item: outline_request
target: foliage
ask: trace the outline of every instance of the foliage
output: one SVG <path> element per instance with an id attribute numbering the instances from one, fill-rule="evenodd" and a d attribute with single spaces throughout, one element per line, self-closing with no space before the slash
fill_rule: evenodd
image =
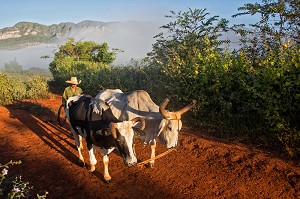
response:
<path id="1" fill-rule="evenodd" d="M 36 75 L 24 78 L 23 76 L 19 77 L 14 74 L 14 76 L 10 76 L 6 73 L 0 72 L 0 105 L 6 105 L 12 103 L 12 102 L 24 99 L 46 99 L 50 97 L 51 95 L 48 90 L 48 78 L 42 76 Z"/>
<path id="2" fill-rule="evenodd" d="M 32 67 L 26 70 L 23 70 L 22 72 L 25 76 L 32 75 L 38 75 L 42 76 L 46 78 L 52 78 L 52 76 L 49 70 L 49 69 L 40 68 L 36 67 Z"/>
<path id="3" fill-rule="evenodd" d="M 34 45 L 42 43 L 52 43 L 57 41 L 58 39 L 55 37 L 48 36 L 40 34 L 36 34 L 38 35 L 22 35 L 21 37 L 5 39 L 0 40 L 0 49 L 14 49 L 23 47 L 27 47 L 31 45 Z"/>
<path id="4" fill-rule="evenodd" d="M 99 70 L 108 67 L 108 65 L 114 61 L 116 57 L 116 52 L 110 52 L 107 43 L 97 44 L 91 41 L 83 41 L 75 42 L 73 38 L 69 38 L 68 42 L 66 44 L 59 47 L 59 52 L 55 53 L 54 60 L 50 63 L 49 68 L 53 76 L 55 82 L 62 83 L 67 79 L 68 79 L 72 76 L 76 76 L 80 75 L 82 79 L 86 76 L 90 76 L 94 74 Z"/>
<path id="5" fill-rule="evenodd" d="M 4 73 L 0 73 L 0 103 L 1 105 L 5 105 L 10 103 L 14 101 L 20 100 L 25 98 L 26 93 L 26 89 L 23 83 L 20 78 L 17 77 L 13 78 L 7 77 L 9 76 Z"/>
<path id="6" fill-rule="evenodd" d="M 154 62 L 155 62 L 164 68 L 164 72 L 171 77 L 173 93 L 179 93 L 179 100 L 186 102 L 187 100 L 191 98 L 190 94 L 193 90 L 193 80 L 200 67 L 202 67 L 198 60 L 198 55 L 202 54 L 204 57 L 207 50 L 212 49 L 210 50 L 220 51 L 219 46 L 226 41 L 222 41 L 218 38 L 221 36 L 221 31 L 227 31 L 227 25 L 228 21 L 224 19 L 218 19 L 218 16 L 209 17 L 209 13 L 206 12 L 206 9 L 198 9 L 192 10 L 190 9 L 186 12 L 181 12 L 176 13 L 171 10 L 171 15 L 166 17 L 174 19 L 174 22 L 171 22 L 161 27 L 161 28 L 166 30 L 165 33 L 161 33 L 156 36 L 157 41 L 153 46 L 153 51 L 149 54 Z"/>
<path id="7" fill-rule="evenodd" d="M 169 78 L 162 73 L 162 68 L 159 66 L 153 65 L 146 60 L 140 61 L 136 61 L 132 60 L 125 66 L 119 66 L 113 67 L 104 74 L 99 73 L 98 79 L 102 81 L 102 89 L 107 88 L 118 88 L 125 92 L 142 89 L 150 93 L 155 102 L 160 103 L 165 95 L 169 89 L 167 82 Z"/>
<path id="8" fill-rule="evenodd" d="M 26 94 L 25 98 L 27 99 L 31 99 L 35 100 L 40 99 L 48 99 L 50 96 L 48 89 L 48 85 L 47 80 L 46 78 L 42 76 L 34 75 L 25 83 L 26 89 Z"/>
<path id="9" fill-rule="evenodd" d="M 151 66 L 147 60 L 139 61 L 132 60 L 126 65 L 112 66 L 108 65 L 113 62 L 117 52 L 109 52 L 107 44 L 96 44 L 92 42 L 78 42 L 76 44 L 72 38 L 64 45 L 60 46 L 59 52 L 55 54 L 54 60 L 50 64 L 50 70 L 54 78 L 53 82 L 57 85 L 62 86 L 66 85 L 65 81 L 72 76 L 75 76 L 83 81 L 80 86 L 86 94 L 89 94 L 95 96 L 101 89 L 110 88 L 119 88 L 125 92 L 140 89 L 144 89 L 156 96 L 158 100 L 162 100 L 163 87 L 163 83 L 167 80 L 165 75 L 161 71 L 161 67 L 152 65 Z M 161 93 L 157 91 L 161 89 Z"/>
<path id="10" fill-rule="evenodd" d="M 3 165 L 1 163 L 0 166 L 0 171 L 1 169 L 0 178 L 0 198 L 4 197 L 8 199 L 19 198 L 28 198 L 30 195 L 29 191 L 33 188 L 29 186 L 29 182 L 26 182 L 22 181 L 22 177 L 20 176 L 14 178 L 8 177 L 9 170 L 9 167 L 14 165 L 21 164 L 21 161 L 11 161 Z M 45 194 L 41 196 L 37 193 L 37 198 L 41 199 L 47 197 L 45 196 L 49 193 L 47 191 Z"/>
<path id="11" fill-rule="evenodd" d="M 270 51 L 281 50 L 287 46 L 291 45 L 295 45 L 299 44 L 300 38 L 299 19 L 300 21 L 300 4 L 298 0 L 263 0 L 261 4 L 257 3 L 253 4 L 249 3 L 238 9 L 240 13 L 233 15 L 233 17 L 244 15 L 259 15 L 261 20 L 254 24 L 250 24 L 251 29 L 244 29 L 239 27 L 244 27 L 244 24 L 237 25 L 233 27 L 233 31 L 234 30 L 242 35 L 243 37 L 241 41 L 242 43 L 243 50 L 249 54 L 254 60 L 259 56 L 263 56 Z"/>
<path id="12" fill-rule="evenodd" d="M 242 45 L 241 51 L 246 55 L 251 65 L 260 76 L 254 78 L 254 90 L 258 97 L 264 103 L 257 109 L 259 113 L 267 122 L 269 129 L 272 129 L 291 157 L 294 157 L 300 154 L 300 127 L 298 123 L 299 119 L 299 79 L 300 66 L 299 63 L 299 48 L 300 34 L 299 30 L 300 26 L 299 22 L 300 18 L 300 2 L 292 0 L 263 0 L 261 4 L 246 4 L 238 10 L 245 12 L 237 13 L 234 17 L 247 14 L 260 14 L 261 20 L 252 26 L 253 30 L 235 29 L 239 32 L 243 32 L 241 41 Z"/>
<path id="13" fill-rule="evenodd" d="M 108 88 L 116 88 L 120 89 L 124 92 L 130 92 L 128 91 L 143 89 L 148 91 L 154 99 L 155 99 L 159 102 L 161 102 L 166 92 L 169 88 L 165 83 L 168 82 L 168 77 L 162 73 L 161 67 L 155 65 L 151 65 L 149 61 L 139 61 L 131 60 L 128 64 L 124 65 L 114 66 L 103 68 L 93 74 L 89 73 L 82 73 L 78 75 L 83 81 L 79 86 L 84 89 L 84 93 L 89 94 L 95 96 L 100 90 Z"/>

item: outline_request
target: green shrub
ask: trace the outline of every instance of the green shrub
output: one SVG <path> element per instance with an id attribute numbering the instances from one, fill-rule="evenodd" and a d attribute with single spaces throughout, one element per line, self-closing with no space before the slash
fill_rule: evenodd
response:
<path id="1" fill-rule="evenodd" d="M 35 100 L 40 99 L 46 99 L 50 98 L 51 94 L 50 95 L 47 81 L 47 78 L 40 76 L 36 75 L 32 77 L 27 81 L 25 82 L 26 90 L 26 94 L 25 98 L 27 99 L 31 99 Z"/>
<path id="2" fill-rule="evenodd" d="M 21 78 L 15 75 L 14 76 L 10 76 L 7 74 L 0 72 L 0 105 L 6 105 L 14 102 L 19 100 L 28 99 L 45 99 L 50 97 L 51 95 L 48 90 L 48 84 L 47 82 L 49 78 L 47 78 L 40 76 L 36 75 L 24 78 L 25 77 Z"/>
<path id="3" fill-rule="evenodd" d="M 20 100 L 25 98 L 26 94 L 26 88 L 23 82 L 20 78 L 16 77 L 9 77 L 9 76 L 5 74 L 0 72 L 0 105 L 5 105 L 13 102 L 14 101 Z"/>

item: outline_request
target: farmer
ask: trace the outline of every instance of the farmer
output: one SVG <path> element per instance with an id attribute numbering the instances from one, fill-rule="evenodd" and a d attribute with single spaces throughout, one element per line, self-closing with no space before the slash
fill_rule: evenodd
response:
<path id="1" fill-rule="evenodd" d="M 77 86 L 77 85 L 81 83 L 81 81 L 80 79 L 78 83 L 77 77 L 71 77 L 71 79 L 66 81 L 67 83 L 71 84 L 71 85 L 65 88 L 64 91 L 62 99 L 62 102 L 65 106 L 66 104 L 66 100 L 67 102 L 68 98 L 73 96 L 77 94 L 82 94 L 83 92 L 81 88 Z"/>

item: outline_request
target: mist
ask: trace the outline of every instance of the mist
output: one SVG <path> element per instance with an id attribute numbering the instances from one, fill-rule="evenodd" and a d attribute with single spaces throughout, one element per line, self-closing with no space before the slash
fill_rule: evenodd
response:
<path id="1" fill-rule="evenodd" d="M 127 62 L 131 59 L 141 59 L 146 57 L 147 53 L 152 50 L 152 46 L 155 42 L 154 36 L 155 36 L 160 32 L 159 28 L 162 24 L 156 22 L 134 21 L 128 21 L 126 22 L 113 22 L 107 23 L 105 27 L 101 29 L 96 29 L 96 31 L 94 27 L 87 27 L 79 31 L 71 31 L 71 36 L 77 41 L 81 40 L 86 41 L 90 40 L 98 43 L 107 42 L 110 48 L 110 49 L 115 48 L 125 51 L 117 54 L 117 58 L 113 64 L 123 64 Z"/>
<path id="2" fill-rule="evenodd" d="M 28 69 L 32 67 L 42 68 L 44 69 L 48 68 L 49 64 L 52 60 L 53 59 L 44 59 L 40 58 L 41 56 L 48 55 L 52 54 L 52 51 L 56 49 L 58 47 L 55 45 L 48 45 L 42 44 L 44 45 L 32 46 L 30 47 L 13 50 L 0 50 L 0 68 L 4 68 L 5 63 L 9 63 L 10 61 L 15 60 L 21 65 L 24 70 Z"/>
<path id="3" fill-rule="evenodd" d="M 67 37 L 72 37 L 77 41 L 93 41 L 97 43 L 107 42 L 110 49 L 115 48 L 125 51 L 117 54 L 117 57 L 113 64 L 124 64 L 132 59 L 142 59 L 152 50 L 152 46 L 155 42 L 154 36 L 160 32 L 159 27 L 162 25 L 157 22 L 149 22 L 130 21 L 126 22 L 114 22 L 108 23 L 103 27 L 99 28 L 91 27 L 86 27 L 83 29 L 73 29 Z M 44 44 L 13 50 L 0 50 L 0 68 L 4 68 L 5 63 L 9 63 L 10 61 L 15 60 L 21 65 L 24 70 L 34 67 L 46 69 L 49 67 L 49 63 L 53 60 L 54 52 L 58 50 L 59 44 Z M 43 59 L 40 56 L 45 56 L 46 54 L 53 58 Z M 63 44 L 68 40 L 64 39 L 62 43 Z"/>

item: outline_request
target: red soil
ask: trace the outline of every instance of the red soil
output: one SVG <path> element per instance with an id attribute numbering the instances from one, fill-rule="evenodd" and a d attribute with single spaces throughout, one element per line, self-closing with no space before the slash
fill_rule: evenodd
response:
<path id="1" fill-rule="evenodd" d="M 22 102 L 17 106 L 0 107 L 0 158 L 0 163 L 3 164 L 11 160 L 21 160 L 22 164 L 9 167 L 9 175 L 22 175 L 23 181 L 29 181 L 33 187 L 32 194 L 48 192 L 47 198 L 67 199 L 100 198 L 290 198 L 300 198 L 300 163 L 285 159 L 271 152 L 266 152 L 256 148 L 234 143 L 224 140 L 215 138 L 203 132 L 192 130 L 186 127 L 182 129 L 177 150 L 170 153 L 155 161 L 154 168 L 140 167 L 136 166 L 129 168 L 124 165 L 121 157 L 116 152 L 110 155 L 109 171 L 112 177 L 112 182 L 106 185 L 103 180 L 103 170 L 102 157 L 99 152 L 95 155 L 98 161 L 95 172 L 91 173 L 84 167 L 79 167 L 77 153 L 73 138 L 68 129 L 60 127 L 56 120 L 56 116 L 50 110 L 57 112 L 61 99 L 58 95 L 54 98 L 49 100 L 29 101 Z M 150 146 L 145 146 L 137 140 L 136 151 L 139 162 L 150 158 Z M 166 150 L 164 145 L 158 144 L 157 155 L 162 153 Z M 83 155 L 87 163 L 88 157 L 86 149 Z"/>

